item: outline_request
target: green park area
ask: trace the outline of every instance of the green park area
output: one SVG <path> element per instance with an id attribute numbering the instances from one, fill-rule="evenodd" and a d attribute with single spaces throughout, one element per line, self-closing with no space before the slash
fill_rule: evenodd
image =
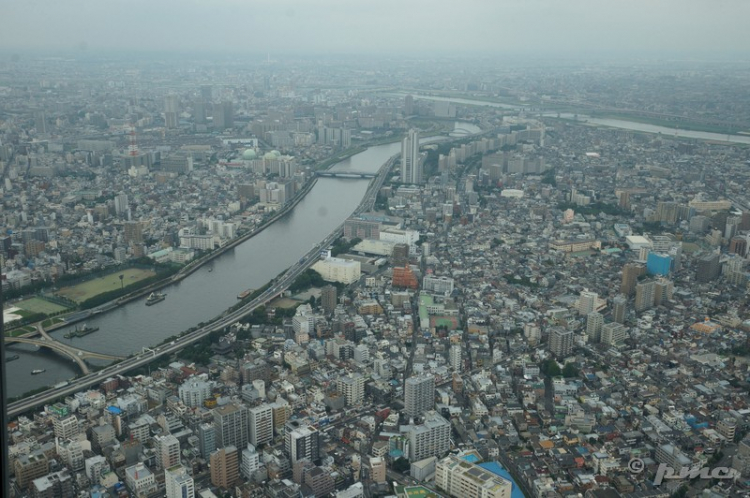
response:
<path id="1" fill-rule="evenodd" d="M 106 292 L 119 290 L 122 286 L 126 288 L 133 284 L 156 275 L 154 271 L 145 269 L 131 268 L 122 271 L 106 275 L 71 286 L 62 288 L 55 294 L 63 298 L 68 299 L 80 304 L 89 299 Z M 120 278 L 122 274 L 122 283 Z"/>
<path id="2" fill-rule="evenodd" d="M 69 308 L 38 297 L 34 297 L 15 303 L 15 306 L 25 311 L 36 314 L 53 315 L 66 311 Z"/>

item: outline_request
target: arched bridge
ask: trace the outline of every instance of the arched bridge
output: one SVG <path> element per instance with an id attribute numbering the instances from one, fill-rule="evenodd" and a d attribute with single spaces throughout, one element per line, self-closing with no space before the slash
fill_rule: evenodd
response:
<path id="1" fill-rule="evenodd" d="M 45 338 L 41 339 L 34 339 L 26 337 L 5 337 L 6 344 L 15 343 L 19 343 L 30 344 L 51 349 L 59 354 L 70 358 L 77 363 L 84 374 L 90 373 L 90 370 L 84 359 L 96 359 L 114 361 L 122 359 L 122 357 L 93 352 L 70 346 L 54 340 L 50 340 Z"/>
<path id="2" fill-rule="evenodd" d="M 377 175 L 372 173 L 348 172 L 338 172 L 324 171 L 316 172 L 316 176 L 320 177 L 333 178 L 364 178 L 369 179 L 373 178 Z"/>

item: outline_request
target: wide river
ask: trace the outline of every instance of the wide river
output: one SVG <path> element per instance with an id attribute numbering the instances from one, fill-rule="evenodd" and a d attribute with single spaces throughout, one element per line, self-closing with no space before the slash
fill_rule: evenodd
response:
<path id="1" fill-rule="evenodd" d="M 101 328 L 97 332 L 81 338 L 64 339 L 63 335 L 72 327 L 56 330 L 50 334 L 58 340 L 87 350 L 122 356 L 141 350 L 217 316 L 236 303 L 239 292 L 260 287 L 292 265 L 337 227 L 356 209 L 367 189 L 369 180 L 320 178 L 310 192 L 288 214 L 260 233 L 210 262 L 183 280 L 164 289 L 166 300 L 153 306 L 144 306 L 145 298 L 134 301 L 88 320 L 85 324 Z M 53 385 L 74 377 L 79 371 L 72 361 L 47 351 L 34 351 L 34 346 L 12 345 L 7 347 L 7 355 L 19 355 L 18 359 L 8 363 L 8 397 L 15 397 L 36 388 Z M 393 155 L 400 152 L 400 142 L 371 147 L 334 165 L 330 170 L 339 171 L 375 172 Z M 473 124 L 461 122 L 454 127 L 476 133 L 481 130 Z M 45 373 L 30 375 L 33 369 L 45 369 Z"/>
<path id="2" fill-rule="evenodd" d="M 621 129 L 679 137 L 733 143 L 750 144 L 750 136 L 730 135 L 708 132 L 686 130 L 620 119 L 596 118 L 582 114 L 577 114 L 577 120 L 584 123 Z M 413 94 L 414 99 L 452 102 L 469 105 L 477 105 L 517 110 L 526 109 L 522 106 L 480 100 Z M 569 113 L 545 112 L 542 116 L 573 119 L 575 115 Z M 395 95 L 406 95 L 406 93 L 399 92 Z M 529 111 L 531 115 L 535 115 L 535 111 Z"/>

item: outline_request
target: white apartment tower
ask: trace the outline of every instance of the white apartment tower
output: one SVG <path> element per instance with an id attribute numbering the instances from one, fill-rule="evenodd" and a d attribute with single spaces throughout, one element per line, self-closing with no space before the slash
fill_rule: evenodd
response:
<path id="1" fill-rule="evenodd" d="M 420 184 L 423 182 L 422 173 L 420 162 L 419 149 L 419 131 L 411 128 L 402 142 L 401 159 L 401 182 L 405 184 Z"/>
<path id="2" fill-rule="evenodd" d="M 435 381 L 433 376 L 424 374 L 410 377 L 405 381 L 405 413 L 410 417 L 416 417 L 428 410 L 430 410 L 434 407 L 435 389 Z"/>
<path id="3" fill-rule="evenodd" d="M 456 372 L 461 372 L 463 364 L 462 363 L 462 349 L 460 344 L 452 344 L 449 350 L 449 357 L 451 368 Z"/>
<path id="4" fill-rule="evenodd" d="M 249 409 L 250 441 L 256 448 L 258 445 L 271 442 L 273 438 L 273 407 L 269 404 L 264 404 L 259 406 Z"/>

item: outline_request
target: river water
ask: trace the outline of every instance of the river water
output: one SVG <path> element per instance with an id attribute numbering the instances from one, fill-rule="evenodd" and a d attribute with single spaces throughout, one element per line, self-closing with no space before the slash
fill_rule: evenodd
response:
<path id="1" fill-rule="evenodd" d="M 689 138 L 734 143 L 750 144 L 750 136 L 730 135 L 708 132 L 686 130 L 619 119 L 597 118 L 578 113 L 577 118 L 580 122 L 584 123 L 656 134 L 673 137 Z M 468 99 L 412 94 L 415 99 L 439 101 L 446 101 L 469 105 L 479 105 L 506 109 L 525 110 L 534 116 L 535 112 L 521 106 L 487 101 Z M 558 117 L 572 119 L 576 116 L 569 113 L 543 112 L 542 115 L 548 117 Z"/>
<path id="2" fill-rule="evenodd" d="M 96 332 L 81 338 L 66 339 L 62 336 L 73 326 L 50 332 L 56 340 L 87 350 L 122 356 L 126 356 L 216 317 L 237 302 L 237 295 L 247 289 L 257 289 L 292 265 L 337 227 L 355 210 L 367 190 L 369 180 L 320 178 L 310 192 L 285 216 L 257 235 L 218 257 L 181 281 L 163 289 L 167 296 L 166 300 L 153 306 L 145 306 L 145 298 L 137 300 L 87 320 L 86 325 L 101 328 Z M 43 386 L 50 386 L 74 377 L 79 371 L 72 361 L 49 352 L 39 352 L 26 345 L 10 345 L 7 355 L 17 354 L 20 358 L 8 363 L 8 397 L 14 397 Z M 334 165 L 332 171 L 351 171 L 375 173 L 389 158 L 400 151 L 400 142 L 371 147 Z M 470 123 L 457 123 L 455 127 L 477 132 L 481 130 Z M 31 375 L 32 369 L 46 369 L 43 374 Z"/>

